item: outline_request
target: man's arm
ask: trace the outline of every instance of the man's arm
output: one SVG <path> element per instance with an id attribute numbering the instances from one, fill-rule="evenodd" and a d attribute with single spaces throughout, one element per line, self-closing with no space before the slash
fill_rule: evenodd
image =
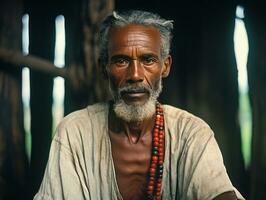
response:
<path id="1" fill-rule="evenodd" d="M 230 180 L 223 162 L 223 158 L 217 143 L 211 130 L 208 126 L 202 126 L 198 129 L 196 125 L 195 128 L 191 130 L 192 135 L 187 139 L 185 145 L 185 149 L 182 154 L 182 158 L 178 169 L 183 169 L 182 174 L 180 172 L 179 177 L 189 177 L 189 179 L 180 179 L 185 181 L 179 185 L 188 186 L 180 190 L 186 194 L 186 199 L 202 199 L 225 200 L 235 200 L 240 199 L 244 200 L 240 193 L 235 189 Z M 231 192 L 228 191 L 235 191 L 235 194 Z"/>
<path id="2" fill-rule="evenodd" d="M 237 200 L 237 197 L 234 191 L 228 191 L 230 192 L 226 192 L 219 195 L 212 200 Z"/>
<path id="3" fill-rule="evenodd" d="M 72 132 L 60 126 L 57 130 L 53 139 L 50 150 L 49 158 L 41 185 L 37 194 L 35 195 L 34 200 L 54 200 L 77 199 L 89 199 L 85 196 L 86 194 L 82 188 L 83 176 L 77 173 L 81 170 L 76 166 L 72 152 L 67 140 L 67 132 L 71 132 L 73 136 L 73 130 Z"/>

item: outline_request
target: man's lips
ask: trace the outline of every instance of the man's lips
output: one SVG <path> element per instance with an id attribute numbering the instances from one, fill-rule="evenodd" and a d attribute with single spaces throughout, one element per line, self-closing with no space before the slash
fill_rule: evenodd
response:
<path id="1" fill-rule="evenodd" d="M 140 98 L 148 94 L 148 91 L 142 90 L 132 90 L 130 91 L 125 91 L 121 92 L 121 96 L 132 98 Z"/>
<path id="2" fill-rule="evenodd" d="M 122 96 L 137 97 L 135 98 L 139 97 L 143 97 L 141 96 L 148 94 L 145 92 L 126 92 L 122 93 Z"/>

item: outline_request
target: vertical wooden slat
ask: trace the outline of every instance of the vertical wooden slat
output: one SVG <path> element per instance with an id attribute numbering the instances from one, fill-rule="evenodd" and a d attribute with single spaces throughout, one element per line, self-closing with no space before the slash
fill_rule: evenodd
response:
<path id="1" fill-rule="evenodd" d="M 83 50 L 84 56 L 84 62 L 86 70 L 86 78 L 90 80 L 89 88 L 93 91 L 90 95 L 89 102 L 94 102 L 101 101 L 105 100 L 109 98 L 109 90 L 107 85 L 107 81 L 103 79 L 102 71 L 98 64 L 98 40 L 99 42 L 98 34 L 101 22 L 108 15 L 113 11 L 114 7 L 114 0 L 83 0 L 82 3 L 84 11 L 82 18 L 83 22 L 84 44 Z"/>
<path id="2" fill-rule="evenodd" d="M 39 72 L 31 71 L 30 74 L 30 89 L 31 95 L 30 99 L 31 113 L 31 124 L 32 146 L 32 150 L 30 166 L 30 182 L 31 188 L 29 199 L 33 199 L 32 198 L 39 188 L 44 172 L 48 157 L 52 133 L 52 98 L 53 78 L 48 75 Z M 45 2 L 38 4 L 30 1 L 28 5 L 29 15 L 29 53 L 44 58 L 53 62 L 54 58 L 55 23 L 55 15 L 53 12 L 52 5 L 46 4 Z"/>
<path id="3" fill-rule="evenodd" d="M 23 116 L 21 88 L 21 70 L 12 66 L 11 65 L 0 61 L 0 140 L 0 199 L 3 200 L 7 199 L 11 200 L 20 199 L 25 199 L 26 183 L 27 161 L 25 150 L 23 123 Z M 0 2 L 0 46 L 8 49 L 17 50 L 21 50 L 22 18 L 23 9 L 21 0 L 4 0 Z"/>
<path id="4" fill-rule="evenodd" d="M 66 114 L 74 110 L 84 107 L 89 104 L 102 100 L 106 100 L 109 96 L 107 84 L 104 80 L 97 62 L 98 56 L 98 32 L 100 23 L 104 17 L 111 13 L 114 4 L 112 0 L 82 0 L 68 5 L 70 6 L 66 11 L 66 64 L 73 68 L 71 69 L 73 81 L 69 83 L 66 83 L 65 98 L 65 112 Z"/>
<path id="5" fill-rule="evenodd" d="M 66 66 L 72 67 L 72 76 L 74 80 L 74 83 L 70 82 L 65 82 L 65 115 L 75 110 L 80 108 L 85 107 L 88 102 L 88 97 L 89 93 L 85 83 L 80 81 L 80 77 L 84 78 L 85 74 L 84 71 L 84 67 L 82 63 L 83 59 L 83 33 L 81 15 L 82 15 L 81 6 L 81 0 L 73 2 L 72 0 L 65 4 L 64 17 L 65 15 L 65 33 L 66 39 L 65 60 Z M 89 82 L 91 81 L 87 80 Z"/>
<path id="6" fill-rule="evenodd" d="M 249 51 L 247 68 L 248 70 L 248 78 L 253 121 L 252 140 L 251 170 L 251 187 L 250 200 L 262 199 L 266 199 L 265 184 L 266 186 L 266 116 L 266 94 L 265 90 L 266 82 L 266 59 L 265 55 L 266 49 L 266 7 L 264 3 L 260 3 L 259 1 L 255 1 L 246 5 L 245 10 L 245 22 L 248 35 L 249 45 Z"/>

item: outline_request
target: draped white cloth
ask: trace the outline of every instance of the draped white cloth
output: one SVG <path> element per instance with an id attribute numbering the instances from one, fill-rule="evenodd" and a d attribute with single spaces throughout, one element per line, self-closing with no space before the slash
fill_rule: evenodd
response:
<path id="1" fill-rule="evenodd" d="M 43 180 L 38 193 L 35 196 L 33 200 L 122 200 L 117 183 L 112 156 L 110 139 L 108 133 L 108 117 L 109 103 L 99 103 L 73 113 L 65 117 L 58 127 L 51 146 L 49 158 Z M 244 199 L 231 183 L 224 166 L 222 156 L 212 131 L 208 125 L 201 119 L 183 110 L 168 105 L 164 105 L 165 129 L 165 157 L 162 190 L 162 200 L 207 200 L 212 199 L 218 195 L 225 192 L 234 190 L 236 192 L 238 199 Z"/>

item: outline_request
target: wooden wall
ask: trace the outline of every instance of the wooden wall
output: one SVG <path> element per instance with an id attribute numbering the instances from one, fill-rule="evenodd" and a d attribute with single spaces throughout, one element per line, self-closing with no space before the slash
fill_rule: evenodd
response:
<path id="1" fill-rule="evenodd" d="M 28 165 L 26 158 L 24 139 L 22 104 L 21 81 L 21 69 L 16 68 L 10 64 L 0 60 L 0 200 L 13 199 L 23 199 L 26 188 L 26 181 Z M 22 18 L 21 18 L 23 11 L 23 6 L 22 1 L 18 0 L 0 1 L 0 47 L 21 51 Z"/>
<path id="2" fill-rule="evenodd" d="M 249 39 L 249 51 L 247 68 L 248 70 L 248 78 L 251 104 L 252 110 L 253 120 L 252 135 L 253 133 L 252 148 L 252 153 L 250 177 L 251 180 L 250 185 L 250 199 L 266 199 L 266 193 L 265 189 L 266 181 L 266 125 L 266 94 L 265 90 L 266 84 L 266 59 L 265 55 L 266 49 L 266 41 L 265 37 L 266 33 L 266 4 L 259 1 L 254 1 L 256 2 L 251 2 L 246 5 L 246 14 L 245 21 L 248 35 Z"/>

